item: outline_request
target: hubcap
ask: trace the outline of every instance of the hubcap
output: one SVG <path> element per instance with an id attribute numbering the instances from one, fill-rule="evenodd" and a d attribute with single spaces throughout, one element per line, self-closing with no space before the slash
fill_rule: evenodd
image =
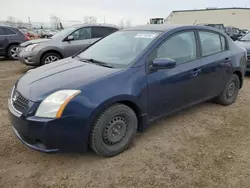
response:
<path id="1" fill-rule="evenodd" d="M 236 86 L 235 82 L 231 82 L 229 85 L 227 92 L 227 94 L 228 98 L 233 96 L 235 92 Z"/>
<path id="2" fill-rule="evenodd" d="M 10 55 L 11 55 L 13 59 L 17 59 L 18 57 L 17 58 L 17 53 L 18 47 L 14 47 L 10 49 Z"/>
<path id="3" fill-rule="evenodd" d="M 123 139 L 126 134 L 127 130 L 127 124 L 126 119 L 120 116 L 115 116 L 117 117 L 112 118 L 106 125 L 103 135 L 103 140 L 106 144 L 111 145 L 113 145 L 119 142 Z"/>
<path id="4" fill-rule="evenodd" d="M 52 62 L 58 61 L 60 59 L 56 56 L 55 56 L 51 55 L 53 56 L 48 56 L 45 60 L 45 64 L 48 64 Z"/>

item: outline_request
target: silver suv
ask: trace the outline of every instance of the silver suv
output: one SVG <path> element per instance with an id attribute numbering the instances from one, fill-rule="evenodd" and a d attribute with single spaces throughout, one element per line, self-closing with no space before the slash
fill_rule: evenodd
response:
<path id="1" fill-rule="evenodd" d="M 50 63 L 58 60 L 64 58 L 71 56 L 82 50 L 86 49 L 86 48 L 100 39 L 118 30 L 118 28 L 109 25 L 91 24 L 86 25 L 77 26 L 65 29 L 50 38 L 46 39 L 40 39 L 28 41 L 21 44 L 18 49 L 18 56 L 20 61 L 24 64 L 34 66 L 38 66 Z"/>

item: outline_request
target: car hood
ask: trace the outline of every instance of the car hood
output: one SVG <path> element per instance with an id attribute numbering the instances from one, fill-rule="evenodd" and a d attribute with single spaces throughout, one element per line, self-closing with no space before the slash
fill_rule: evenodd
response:
<path id="1" fill-rule="evenodd" d="M 250 52 L 250 41 L 235 41 L 236 44 L 240 46 L 245 48 L 249 54 Z"/>
<path id="2" fill-rule="evenodd" d="M 20 44 L 21 47 L 27 47 L 28 45 L 41 43 L 44 42 L 51 40 L 52 39 L 37 39 L 33 40 L 30 40 Z"/>
<path id="3" fill-rule="evenodd" d="M 19 79 L 16 86 L 18 91 L 25 97 L 34 102 L 41 101 L 47 96 L 55 91 L 62 89 L 80 89 L 84 86 L 91 83 L 110 75 L 117 73 L 121 71 L 121 69 L 115 69 L 101 66 L 89 63 L 85 63 L 77 60 L 70 57 L 38 68 L 32 70 L 27 73 Z"/>

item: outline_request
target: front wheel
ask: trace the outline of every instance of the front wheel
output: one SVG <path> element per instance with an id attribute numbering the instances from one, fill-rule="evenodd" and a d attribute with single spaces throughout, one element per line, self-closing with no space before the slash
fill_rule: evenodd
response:
<path id="1" fill-rule="evenodd" d="M 237 96 L 240 88 L 240 80 L 238 75 L 234 74 L 233 74 L 227 83 L 224 89 L 220 95 L 218 96 L 217 101 L 218 103 L 226 106 L 230 105 L 235 102 Z"/>
<path id="2" fill-rule="evenodd" d="M 43 56 L 41 60 L 41 65 L 43 65 L 51 63 L 57 61 L 61 59 L 61 56 L 59 54 L 52 52 L 51 53 L 47 53 L 44 55 Z"/>
<path id="3" fill-rule="evenodd" d="M 137 130 L 138 122 L 137 117 L 135 113 L 132 109 L 125 105 L 121 104 L 115 104 L 104 111 L 98 118 L 95 122 L 92 128 L 90 136 L 90 145 L 93 150 L 98 154 L 107 157 L 111 157 L 117 155 L 127 149 L 135 137 Z"/>

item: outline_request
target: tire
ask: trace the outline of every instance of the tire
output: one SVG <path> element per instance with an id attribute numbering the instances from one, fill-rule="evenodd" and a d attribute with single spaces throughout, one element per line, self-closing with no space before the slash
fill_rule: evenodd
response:
<path id="1" fill-rule="evenodd" d="M 49 52 L 49 53 L 44 54 L 41 59 L 41 63 L 39 64 L 43 65 L 47 64 L 60 60 L 62 58 L 61 55 L 60 55 L 57 53 L 53 52 Z M 50 62 L 46 60 L 51 59 L 51 61 Z"/>
<path id="2" fill-rule="evenodd" d="M 18 45 L 13 45 L 9 46 L 7 53 L 8 58 L 12 60 L 18 60 L 17 51 Z"/>
<path id="3" fill-rule="evenodd" d="M 134 139 L 137 131 L 138 123 L 137 117 L 135 113 L 132 109 L 125 105 L 121 104 L 116 104 L 106 109 L 99 117 L 98 117 L 93 126 L 90 135 L 90 141 L 89 139 L 90 146 L 96 153 L 102 156 L 109 157 L 115 156 L 121 153 L 127 149 Z"/>
<path id="4" fill-rule="evenodd" d="M 224 89 L 220 95 L 218 97 L 216 101 L 220 104 L 223 105 L 227 106 L 230 105 L 235 102 L 237 96 L 240 88 L 240 80 L 238 75 L 234 74 L 233 74 L 227 83 Z"/>

